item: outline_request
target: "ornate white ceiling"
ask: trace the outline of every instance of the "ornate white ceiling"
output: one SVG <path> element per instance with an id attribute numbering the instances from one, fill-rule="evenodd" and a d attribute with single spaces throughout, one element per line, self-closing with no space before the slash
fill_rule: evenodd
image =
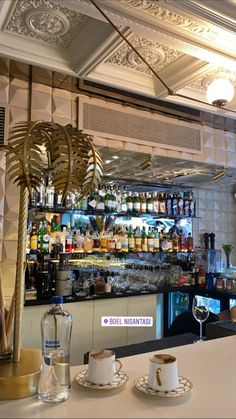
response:
<path id="1" fill-rule="evenodd" d="M 160 98 L 207 109 L 206 105 L 175 96 L 169 96 L 166 88 L 151 72 L 89 0 L 0 0 L 0 55 L 38 65 L 82 78 L 143 95 Z M 218 75 L 227 75 L 236 86 L 236 0 L 95 0 L 113 22 L 150 64 L 169 88 L 177 93 L 206 102 L 206 87 Z M 236 96 L 228 108 L 236 110 Z M 215 108 L 209 107 L 210 111 L 225 112 Z M 231 112 L 230 117 L 236 117 Z"/>

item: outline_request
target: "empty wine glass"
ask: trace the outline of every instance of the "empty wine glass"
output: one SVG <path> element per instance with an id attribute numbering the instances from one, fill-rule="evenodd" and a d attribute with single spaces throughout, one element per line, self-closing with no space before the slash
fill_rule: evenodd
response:
<path id="1" fill-rule="evenodd" d="M 202 333 L 202 323 L 207 320 L 207 319 L 209 315 L 209 308 L 207 307 L 207 303 L 203 303 L 201 298 L 197 297 L 195 297 L 194 299 L 193 297 L 192 311 L 194 318 L 199 322 L 200 326 L 200 334 L 199 339 L 194 343 L 200 343 L 204 341 Z"/>

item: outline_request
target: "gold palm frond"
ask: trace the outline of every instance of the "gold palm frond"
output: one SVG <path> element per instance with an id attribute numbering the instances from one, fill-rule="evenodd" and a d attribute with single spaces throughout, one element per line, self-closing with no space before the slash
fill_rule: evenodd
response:
<path id="1" fill-rule="evenodd" d="M 25 122 L 17 124 L 13 129 L 10 134 L 7 150 L 8 162 L 8 173 L 11 179 L 19 185 L 24 185 L 28 190 L 31 199 L 32 194 L 32 189 L 37 189 L 43 181 L 45 172 L 50 171 L 52 183 L 56 191 L 63 195 L 63 199 L 71 192 L 77 192 L 81 198 L 87 195 L 97 187 L 101 180 L 102 172 L 102 160 L 100 154 L 94 147 L 90 136 L 75 128 L 70 125 L 64 126 L 51 122 L 38 122 Z"/>
<path id="2" fill-rule="evenodd" d="M 43 180 L 43 172 L 45 168 L 43 160 L 41 147 L 43 143 L 43 139 L 44 135 L 37 128 L 37 122 L 20 122 L 12 130 L 8 139 L 7 154 L 7 173 L 10 179 L 14 181 L 18 186 L 23 185 L 28 188 L 30 199 L 32 195 L 32 189 L 39 187 Z"/>
<path id="3" fill-rule="evenodd" d="M 66 128 L 72 143 L 73 155 L 74 160 L 73 171 L 71 181 L 71 185 L 78 190 L 78 184 L 73 184 L 77 178 L 80 184 L 80 199 L 88 195 L 96 189 L 101 181 L 101 178 L 103 174 L 103 166 L 102 159 L 100 154 L 95 148 L 93 144 L 90 136 L 84 133 L 80 130 L 75 129 L 71 125 L 67 125 Z M 83 177 L 83 182 L 80 181 Z"/>

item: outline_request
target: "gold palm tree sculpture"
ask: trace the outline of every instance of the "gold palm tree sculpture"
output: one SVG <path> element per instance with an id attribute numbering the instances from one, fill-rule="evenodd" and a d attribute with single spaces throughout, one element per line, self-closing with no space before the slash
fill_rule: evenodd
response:
<path id="1" fill-rule="evenodd" d="M 54 187 L 56 192 L 62 194 L 63 199 L 71 192 L 77 192 L 81 199 L 96 189 L 101 180 L 103 167 L 100 153 L 95 149 L 90 136 L 75 128 L 70 125 L 64 126 L 51 122 L 35 121 L 37 122 L 22 122 L 17 124 L 10 133 L 8 145 L 3 147 L 7 157 L 7 173 L 10 179 L 20 187 L 19 218 L 16 271 L 15 290 L 8 313 L 4 304 L 3 285 L 0 277 L 0 306 L 1 314 L 0 355 L 9 354 L 9 336 L 12 322 L 14 317 L 13 342 L 13 362 L 20 362 L 22 317 L 24 302 L 24 285 L 25 249 L 28 207 L 28 201 L 32 196 L 32 192 L 42 184 L 45 174 L 49 172 Z"/>

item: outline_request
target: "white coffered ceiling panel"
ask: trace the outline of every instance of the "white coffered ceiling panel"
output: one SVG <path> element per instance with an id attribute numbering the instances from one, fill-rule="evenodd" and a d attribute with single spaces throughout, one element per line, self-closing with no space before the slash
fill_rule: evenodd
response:
<path id="1" fill-rule="evenodd" d="M 164 98 L 196 107 L 204 106 L 184 98 L 169 96 L 166 88 L 152 73 L 112 26 L 101 14 L 89 0 L 0 0 L 0 55 L 9 57 L 69 74 L 85 79 L 98 82 L 132 92 L 152 97 Z M 154 69 L 169 88 L 175 92 L 201 100 L 205 102 L 207 85 L 217 76 L 226 76 L 236 85 L 236 4 L 233 0 L 97 0 L 97 3 L 117 27 Z M 236 98 L 229 107 L 236 110 Z"/>

